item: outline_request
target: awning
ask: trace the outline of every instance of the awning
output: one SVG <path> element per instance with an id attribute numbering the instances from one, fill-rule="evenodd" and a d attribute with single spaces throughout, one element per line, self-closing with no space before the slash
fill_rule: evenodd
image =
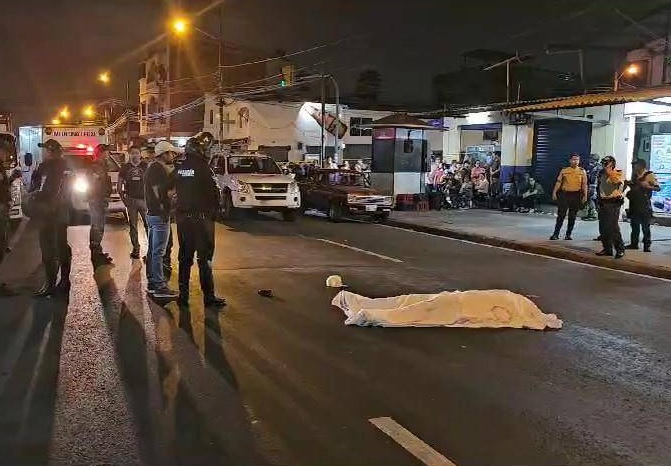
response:
<path id="1" fill-rule="evenodd" d="M 638 89 L 630 91 L 610 92 L 595 94 L 589 94 L 574 96 L 542 102 L 530 104 L 509 108 L 503 111 L 509 113 L 517 113 L 587 107 L 606 105 L 613 105 L 631 102 L 647 101 L 664 97 L 671 97 L 671 86 L 661 86 L 648 88 Z"/>
<path id="2" fill-rule="evenodd" d="M 411 129 L 431 131 L 444 131 L 445 129 L 440 127 L 436 127 L 414 116 L 412 116 L 406 113 L 397 113 L 382 118 L 367 124 L 357 125 L 357 127 L 365 129 L 384 128 L 396 128 Z"/>

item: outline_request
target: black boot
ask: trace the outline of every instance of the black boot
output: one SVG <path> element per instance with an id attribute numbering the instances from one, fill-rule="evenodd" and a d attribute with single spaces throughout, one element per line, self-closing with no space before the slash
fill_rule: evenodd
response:
<path id="1" fill-rule="evenodd" d="M 60 280 L 56 286 L 58 294 L 68 294 L 71 287 L 70 277 L 71 267 L 71 263 L 69 262 L 61 265 L 60 272 Z"/>
<path id="2" fill-rule="evenodd" d="M 650 253 L 651 251 L 651 244 L 647 243 L 649 244 L 644 244 L 644 248 L 643 251 L 647 253 Z"/>
<path id="3" fill-rule="evenodd" d="M 190 277 L 191 273 L 191 265 L 180 263 L 178 269 L 178 275 L 179 291 L 180 295 L 177 303 L 181 306 L 188 306 L 189 298 Z"/>
<path id="4" fill-rule="evenodd" d="M 45 270 L 45 281 L 41 288 L 35 293 L 35 297 L 44 298 L 50 297 L 56 294 L 56 289 L 57 271 L 58 273 L 57 264 L 54 262 L 50 263 L 44 264 Z"/>

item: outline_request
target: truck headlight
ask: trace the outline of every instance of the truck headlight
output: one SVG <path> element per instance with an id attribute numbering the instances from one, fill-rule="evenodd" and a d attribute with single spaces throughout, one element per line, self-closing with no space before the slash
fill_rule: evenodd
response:
<path id="1" fill-rule="evenodd" d="M 299 192 L 299 188 L 298 183 L 294 181 L 295 182 L 291 182 L 288 187 L 288 190 L 290 194 L 296 194 Z"/>
<path id="2" fill-rule="evenodd" d="M 244 194 L 249 194 L 251 193 L 250 188 L 248 184 L 241 181 L 237 181 L 237 191 Z"/>
<path id="3" fill-rule="evenodd" d="M 87 193 L 89 189 L 89 183 L 87 179 L 83 177 L 78 177 L 74 180 L 73 187 L 74 191 L 81 194 Z"/>
<path id="4" fill-rule="evenodd" d="M 384 196 L 384 205 L 389 205 L 389 206 L 393 205 L 394 201 L 394 200 L 393 196 Z"/>

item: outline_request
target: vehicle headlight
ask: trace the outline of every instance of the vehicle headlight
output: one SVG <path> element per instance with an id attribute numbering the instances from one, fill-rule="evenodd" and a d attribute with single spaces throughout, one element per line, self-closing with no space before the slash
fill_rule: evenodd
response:
<path id="1" fill-rule="evenodd" d="M 290 183 L 288 187 L 288 189 L 289 193 L 294 194 L 298 193 L 299 192 L 299 188 L 298 183 L 294 181 L 295 182 Z"/>
<path id="2" fill-rule="evenodd" d="M 387 205 L 393 205 L 394 200 L 393 196 L 384 196 L 384 204 Z"/>
<path id="3" fill-rule="evenodd" d="M 347 202 L 350 203 L 356 203 L 358 199 L 358 197 L 357 195 L 349 194 L 347 196 Z"/>
<path id="4" fill-rule="evenodd" d="M 83 177 L 78 177 L 74 180 L 73 187 L 74 191 L 83 194 L 89 191 L 89 183 L 87 179 Z"/>
<path id="5" fill-rule="evenodd" d="M 249 194 L 251 193 L 250 188 L 248 184 L 240 181 L 237 181 L 237 191 L 244 194 Z"/>

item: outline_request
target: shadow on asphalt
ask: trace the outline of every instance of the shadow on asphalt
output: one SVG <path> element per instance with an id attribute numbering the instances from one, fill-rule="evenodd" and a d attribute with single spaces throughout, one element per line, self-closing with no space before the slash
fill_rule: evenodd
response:
<path id="1" fill-rule="evenodd" d="M 143 267 L 133 267 L 128 278 L 125 297 L 120 296 L 109 266 L 97 268 L 95 273 L 106 320 L 118 355 L 121 376 L 139 427 L 143 460 L 148 464 L 182 464 L 186 465 L 209 464 L 262 464 L 255 460 L 248 463 L 222 445 L 222 433 L 212 431 L 209 417 L 217 414 L 203 411 L 198 389 L 188 385 L 194 381 L 188 378 L 189 369 L 179 364 L 185 357 L 179 353 L 178 337 L 173 332 L 183 332 L 195 346 L 202 346 L 207 362 L 218 371 L 237 393 L 237 381 L 219 343 L 203 336 L 205 326 L 203 309 L 180 309 L 173 303 L 169 303 L 166 308 L 159 303 L 147 299 L 148 315 L 145 313 L 144 292 L 140 275 Z M 146 319 L 151 319 L 156 325 L 156 348 L 148 350 L 148 338 L 144 331 Z M 232 432 L 230 436 L 238 439 L 241 435 L 251 437 L 251 427 L 246 419 L 233 426 L 239 431 L 241 424 L 249 433 Z M 160 392 L 158 400 L 152 405 L 152 390 Z M 245 411 L 241 403 L 232 410 L 236 413 Z M 244 452 L 246 456 L 257 458 L 255 452 Z M 157 375 L 158 381 L 152 380 Z"/>
<path id="2" fill-rule="evenodd" d="M 49 456 L 49 447 L 53 430 L 57 392 L 61 347 L 68 305 L 68 298 L 39 300 L 21 297 L 0 299 L 0 307 L 4 309 L 19 309 L 21 313 L 19 326 L 11 326 L 11 335 L 1 335 L 6 351 L 0 378 L 0 449 L 2 453 L 0 464 L 47 464 Z M 3 333 L 7 332 L 8 328 L 4 326 Z"/>

